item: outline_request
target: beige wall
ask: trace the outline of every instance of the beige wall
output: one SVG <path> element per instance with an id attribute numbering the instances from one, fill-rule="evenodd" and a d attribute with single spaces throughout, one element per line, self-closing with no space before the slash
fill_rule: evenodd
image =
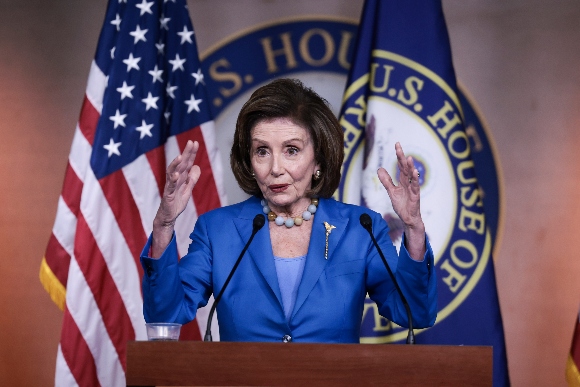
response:
<path id="1" fill-rule="evenodd" d="M 580 301 L 580 193 L 580 151 L 580 3 L 576 0 L 533 1 L 527 0 L 444 0 L 444 4 L 458 77 L 474 97 L 486 118 L 499 153 L 505 185 L 505 204 L 503 240 L 496 258 L 497 277 L 513 385 L 564 385 L 564 368 L 574 320 Z M 70 146 L 83 95 L 88 72 L 105 10 L 105 1 L 71 0 L 52 1 L 28 0 L 16 1 L 0 0 L 0 221 L 0 274 L 0 385 L 25 386 L 52 384 L 62 315 L 44 292 L 38 280 L 38 269 L 51 230 Z M 189 6 L 201 51 L 240 29 L 277 18 L 302 14 L 326 14 L 359 18 L 362 1 L 344 0 L 292 1 L 189 0 Z"/>

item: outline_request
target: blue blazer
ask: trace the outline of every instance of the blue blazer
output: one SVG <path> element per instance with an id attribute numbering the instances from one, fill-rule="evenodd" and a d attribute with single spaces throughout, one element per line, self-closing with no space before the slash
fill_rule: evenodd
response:
<path id="1" fill-rule="evenodd" d="M 389 235 L 386 223 L 379 214 L 362 207 L 341 203 L 331 199 L 321 199 L 313 221 L 311 237 L 302 279 L 299 286 L 295 305 L 289 324 L 285 318 L 268 228 L 268 223 L 258 232 L 232 278 L 217 308 L 221 341 L 281 341 L 286 334 L 295 342 L 358 343 L 366 293 L 377 303 L 380 314 L 402 326 L 408 326 L 406 312 L 393 284 L 367 232 L 360 224 L 359 216 L 366 211 L 373 219 L 373 232 L 387 259 L 411 308 L 415 328 L 424 328 L 434 325 L 437 309 L 436 302 L 437 296 L 433 254 L 428 242 L 424 260 L 420 262 L 411 259 L 403 244 L 398 257 Z M 200 216 L 190 237 L 192 241 L 187 255 L 178 262 L 175 237 L 159 259 L 148 258 L 151 236 L 144 249 L 141 260 L 145 273 L 143 281 L 144 315 L 147 322 L 172 322 L 185 323 L 194 319 L 198 308 L 206 305 L 211 293 L 218 294 L 243 247 L 251 235 L 253 218 L 263 210 L 257 197 L 253 197 L 241 203 L 217 209 Z M 325 221 L 336 227 L 329 236 L 328 259 L 325 259 Z"/>

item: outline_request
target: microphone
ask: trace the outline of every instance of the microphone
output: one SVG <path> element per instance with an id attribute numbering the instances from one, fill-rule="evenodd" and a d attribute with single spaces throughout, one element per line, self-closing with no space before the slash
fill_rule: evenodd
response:
<path id="1" fill-rule="evenodd" d="M 415 344 L 411 311 L 406 299 L 403 294 L 393 273 L 384 256 L 382 251 L 379 246 L 372 232 L 372 219 L 367 213 L 363 213 L 360 217 L 360 222 L 363 228 L 367 230 L 388 272 L 391 279 L 392 280 L 405 308 L 407 315 L 409 324 L 407 341 L 405 342 L 408 344 Z"/>
<path id="2" fill-rule="evenodd" d="M 205 342 L 209 341 L 210 342 L 212 341 L 211 328 L 211 322 L 217 305 L 221 298 L 233 275 L 257 232 L 264 226 L 265 222 L 265 217 L 263 214 L 259 214 L 254 217 L 253 222 L 253 228 L 252 233 L 248 241 L 244 247 L 227 278 L 222 288 L 215 299 L 209 314 L 207 322 L 206 331 L 204 339 Z"/>

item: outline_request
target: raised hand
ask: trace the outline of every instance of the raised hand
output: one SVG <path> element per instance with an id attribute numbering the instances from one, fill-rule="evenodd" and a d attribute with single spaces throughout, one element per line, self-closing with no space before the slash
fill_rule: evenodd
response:
<path id="1" fill-rule="evenodd" d="M 386 189 L 391 201 L 394 211 L 405 225 L 405 232 L 407 240 L 407 248 L 409 252 L 414 259 L 421 260 L 425 250 L 425 229 L 420 210 L 420 197 L 419 174 L 418 170 L 414 167 L 414 163 L 411 156 L 406 158 L 400 143 L 396 142 L 395 147 L 400 174 L 399 185 L 396 186 L 388 172 L 383 168 L 378 169 L 378 178 Z"/>
<path id="2" fill-rule="evenodd" d="M 176 157 L 169 165 L 166 171 L 166 181 L 163 195 L 160 205 L 153 223 L 153 248 L 152 257 L 156 258 L 160 256 L 171 240 L 176 219 L 185 209 L 192 194 L 192 190 L 199 179 L 201 172 L 199 166 L 193 164 L 199 147 L 198 142 L 188 141 L 182 154 Z"/>

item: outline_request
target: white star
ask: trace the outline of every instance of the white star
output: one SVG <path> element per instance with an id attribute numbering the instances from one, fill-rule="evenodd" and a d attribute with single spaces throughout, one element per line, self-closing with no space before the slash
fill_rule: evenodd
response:
<path id="1" fill-rule="evenodd" d="M 137 25 L 135 30 L 129 33 L 130 35 L 134 37 L 134 44 L 135 44 L 141 40 L 145 42 L 146 42 L 145 34 L 147 33 L 148 29 L 141 30 L 140 26 L 138 25 Z"/>
<path id="2" fill-rule="evenodd" d="M 151 129 L 152 129 L 154 125 L 152 124 L 146 124 L 145 120 L 142 120 L 142 122 L 141 126 L 137 127 L 136 128 L 137 131 L 140 132 L 140 139 L 142 139 L 146 136 L 152 137 Z"/>
<path id="3" fill-rule="evenodd" d="M 128 72 L 133 68 L 137 70 L 140 70 L 138 63 L 141 59 L 142 58 L 134 58 L 132 54 L 133 53 L 130 53 L 129 58 L 123 61 L 127 66 L 127 72 Z"/>
<path id="4" fill-rule="evenodd" d="M 199 68 L 197 72 L 191 74 L 195 79 L 195 85 L 197 86 L 200 82 L 205 85 L 204 80 L 204 76 L 201 71 L 201 68 Z"/>
<path id="5" fill-rule="evenodd" d="M 194 95 L 192 93 L 191 96 L 189 100 L 183 102 L 187 105 L 188 105 L 188 111 L 186 112 L 190 113 L 192 110 L 196 110 L 198 112 L 200 112 L 199 105 L 202 101 L 201 99 L 195 99 Z"/>
<path id="6" fill-rule="evenodd" d="M 102 146 L 108 151 L 108 155 L 109 159 L 113 154 L 120 156 L 121 156 L 119 149 L 118 149 L 121 144 L 121 142 L 117 143 L 114 142 L 112 138 L 111 138 L 109 144 Z"/>
<path id="7" fill-rule="evenodd" d="M 194 33 L 194 31 L 189 31 L 186 26 L 185 25 L 182 32 L 177 32 L 177 35 L 181 36 L 181 44 L 182 44 L 186 43 L 184 42 L 193 43 L 191 37 Z"/>
<path id="8" fill-rule="evenodd" d="M 120 0 L 118 1 L 120 5 L 120 3 L 125 3 L 128 1 L 126 0 Z"/>
<path id="9" fill-rule="evenodd" d="M 164 48 L 165 44 L 164 44 L 160 42 L 160 43 L 155 44 L 156 49 L 157 47 L 158 53 L 158 54 L 163 55 L 164 53 Z"/>
<path id="10" fill-rule="evenodd" d="M 146 0 L 142 0 L 142 2 L 141 4 L 137 4 L 136 7 L 140 9 L 140 16 L 142 16 L 146 13 L 153 14 L 151 10 L 151 6 L 155 3 L 153 1 L 148 3 L 147 4 Z"/>
<path id="11" fill-rule="evenodd" d="M 165 3 L 170 1 L 175 3 L 175 0 L 164 0 L 164 4 Z"/>
<path id="12" fill-rule="evenodd" d="M 159 97 L 153 97 L 151 93 L 152 92 L 149 92 L 147 98 L 141 100 L 146 104 L 146 111 L 147 111 L 151 108 L 158 109 L 157 104 L 157 99 L 158 101 Z"/>
<path id="13" fill-rule="evenodd" d="M 133 98 L 132 91 L 135 87 L 136 86 L 128 86 L 125 80 L 123 83 L 122 87 L 116 89 L 117 91 L 121 93 L 121 100 L 122 100 L 126 97 Z"/>
<path id="14" fill-rule="evenodd" d="M 170 82 L 168 82 L 166 89 L 167 94 L 172 98 L 175 99 L 174 91 L 179 88 L 176 86 L 172 86 L 171 87 Z"/>
<path id="15" fill-rule="evenodd" d="M 183 65 L 186 61 L 186 59 L 181 59 L 179 56 L 179 54 L 176 54 L 176 58 L 173 60 L 171 60 L 167 61 L 173 65 L 172 71 L 174 71 L 177 69 L 184 71 L 184 69 Z"/>
<path id="16" fill-rule="evenodd" d="M 117 47 L 113 47 L 110 51 L 111 55 L 111 59 L 114 59 L 115 48 Z"/>
<path id="17" fill-rule="evenodd" d="M 155 83 L 157 80 L 161 83 L 163 83 L 161 76 L 163 74 L 163 70 L 159 70 L 157 65 L 154 66 L 156 67 L 152 70 L 148 72 L 153 77 L 153 81 L 151 82 Z"/>
<path id="18" fill-rule="evenodd" d="M 162 15 L 160 19 L 160 28 L 163 29 L 168 30 L 168 23 L 171 19 L 172 18 L 167 18 Z"/>
<path id="19" fill-rule="evenodd" d="M 126 126 L 124 121 L 127 116 L 127 114 L 122 114 L 122 116 L 117 108 L 115 115 L 109 117 L 114 123 L 114 129 L 116 129 L 119 125 L 123 127 L 125 127 Z"/>
<path id="20" fill-rule="evenodd" d="M 121 18 L 120 18 L 118 13 L 117 12 L 115 20 L 112 20 L 110 23 L 116 26 L 117 31 L 121 30 L 120 29 Z"/>
<path id="21" fill-rule="evenodd" d="M 171 113 L 168 111 L 167 110 L 164 114 L 167 124 L 169 124 L 170 120 Z"/>

